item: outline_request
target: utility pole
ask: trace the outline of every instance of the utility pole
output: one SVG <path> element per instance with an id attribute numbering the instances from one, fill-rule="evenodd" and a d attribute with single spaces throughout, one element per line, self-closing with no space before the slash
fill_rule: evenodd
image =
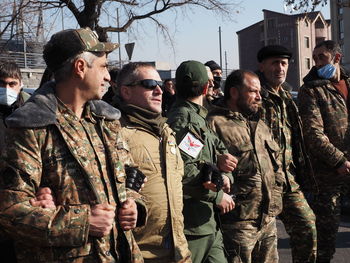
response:
<path id="1" fill-rule="evenodd" d="M 118 42 L 120 46 L 118 50 L 119 52 L 119 67 L 120 69 L 122 67 L 121 62 L 121 47 L 120 38 L 120 34 L 119 30 L 117 34 L 118 36 Z M 119 26 L 119 10 L 117 7 L 117 26 L 119 29 L 120 24 Z"/>
<path id="2" fill-rule="evenodd" d="M 221 26 L 219 26 L 219 44 L 220 58 L 220 66 L 222 69 L 222 52 L 221 37 Z"/>
<path id="3" fill-rule="evenodd" d="M 227 51 L 224 52 L 225 60 L 225 77 L 226 79 L 228 74 L 227 73 L 227 64 L 228 66 L 227 59 Z"/>

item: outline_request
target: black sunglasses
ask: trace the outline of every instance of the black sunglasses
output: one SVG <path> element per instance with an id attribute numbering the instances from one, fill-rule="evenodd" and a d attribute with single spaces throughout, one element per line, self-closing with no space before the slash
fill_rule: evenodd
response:
<path id="1" fill-rule="evenodd" d="M 154 90 L 157 86 L 162 87 L 163 83 L 162 81 L 158 81 L 153 79 L 143 79 L 145 80 L 140 80 L 133 83 L 131 83 L 125 86 L 135 86 L 139 85 L 145 88 L 150 90 Z"/>

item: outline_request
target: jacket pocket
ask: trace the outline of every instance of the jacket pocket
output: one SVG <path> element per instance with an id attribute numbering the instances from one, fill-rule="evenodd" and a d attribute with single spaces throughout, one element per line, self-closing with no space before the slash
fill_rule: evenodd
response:
<path id="1" fill-rule="evenodd" d="M 245 142 L 238 145 L 232 146 L 228 151 L 238 159 L 238 163 L 236 169 L 232 172 L 234 177 L 251 176 L 251 175 L 256 173 L 257 171 L 254 149 L 254 148 L 251 142 Z"/>
<path id="2" fill-rule="evenodd" d="M 265 146 L 268 152 L 275 174 L 278 171 L 279 167 L 279 165 L 276 160 L 278 157 L 278 153 L 280 149 L 276 142 L 272 140 L 265 140 Z"/>

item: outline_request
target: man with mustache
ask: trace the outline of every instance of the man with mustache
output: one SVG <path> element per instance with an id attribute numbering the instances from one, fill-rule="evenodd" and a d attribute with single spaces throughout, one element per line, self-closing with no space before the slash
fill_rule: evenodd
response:
<path id="1" fill-rule="evenodd" d="M 290 243 L 292 250 L 293 262 L 315 262 L 316 258 L 316 237 L 315 216 L 307 202 L 301 188 L 304 187 L 308 189 L 313 181 L 313 177 L 311 165 L 306 152 L 302 134 L 301 122 L 297 108 L 288 89 L 289 84 L 285 82 L 289 64 L 292 54 L 287 48 L 277 45 L 272 45 L 261 48 L 257 55 L 259 66 L 258 74 L 261 82 L 262 108 L 260 112 L 260 116 L 271 129 L 274 138 L 281 150 L 281 160 L 287 183 L 287 188 L 283 198 L 283 211 L 279 216 L 284 224 L 287 232 L 290 236 Z"/>

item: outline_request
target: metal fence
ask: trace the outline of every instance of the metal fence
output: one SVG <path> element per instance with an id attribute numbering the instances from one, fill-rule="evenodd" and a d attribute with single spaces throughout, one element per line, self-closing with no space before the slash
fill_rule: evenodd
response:
<path id="1" fill-rule="evenodd" d="M 46 65 L 43 59 L 42 54 L 37 53 L 33 53 L 17 52 L 8 51 L 6 52 L 0 53 L 0 61 L 5 60 L 10 60 L 16 62 L 17 64 L 20 68 L 39 69 L 46 68 Z"/>

